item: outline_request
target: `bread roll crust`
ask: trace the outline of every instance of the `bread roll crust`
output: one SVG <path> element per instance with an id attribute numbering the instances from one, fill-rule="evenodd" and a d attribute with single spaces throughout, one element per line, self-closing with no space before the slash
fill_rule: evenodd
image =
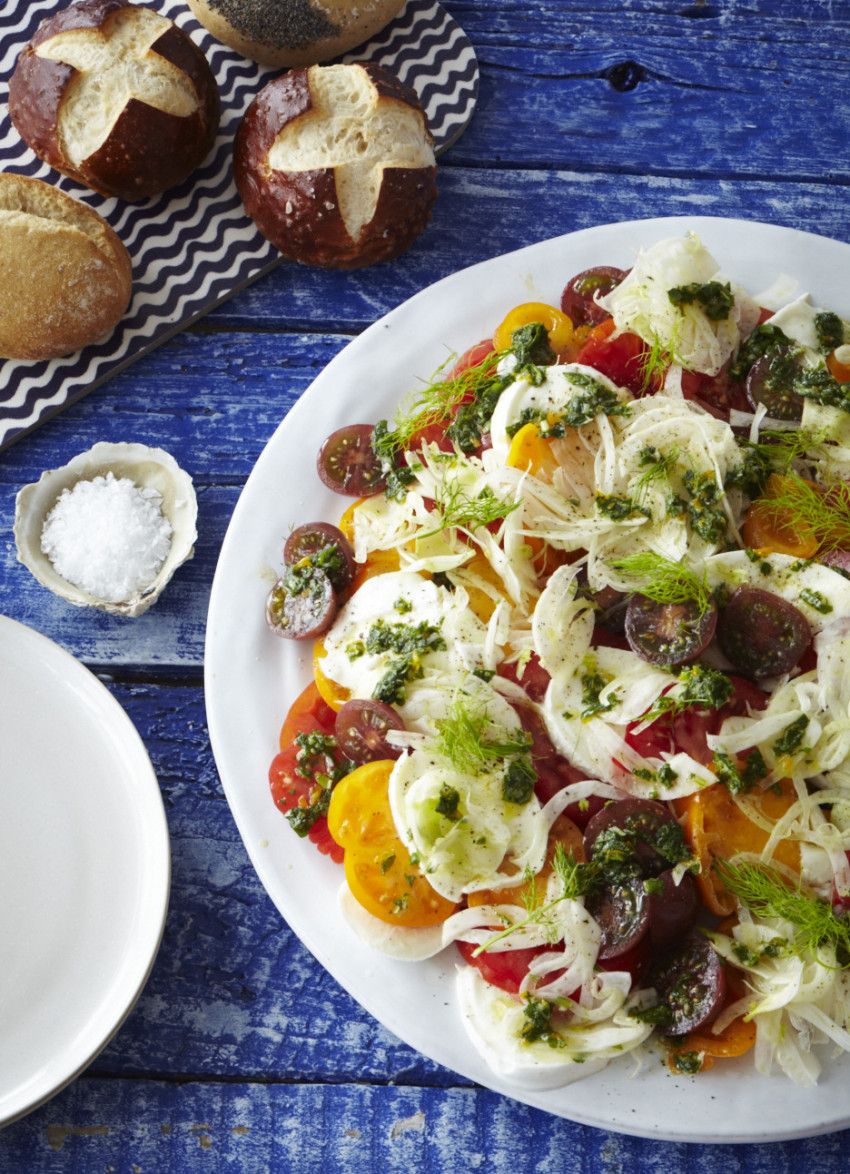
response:
<path id="1" fill-rule="evenodd" d="M 196 17 L 217 39 L 249 58 L 267 65 L 289 68 L 300 67 L 327 61 L 361 45 L 382 30 L 400 11 L 406 0 L 322 0 L 188 0 L 189 6 Z"/>
<path id="2" fill-rule="evenodd" d="M 437 193 L 433 143 L 417 94 L 384 69 L 371 63 L 342 66 L 312 67 L 293 70 L 267 84 L 248 109 L 237 132 L 234 155 L 234 174 L 243 205 L 262 233 L 288 258 L 309 265 L 327 268 L 354 269 L 391 259 L 403 253 L 427 225 Z M 385 166 L 379 168 L 379 187 L 373 213 L 353 235 L 347 225 L 340 196 L 341 167 L 308 165 L 322 155 L 322 146 L 310 149 L 307 119 L 322 113 L 313 98 L 317 71 L 362 70 L 374 89 L 376 102 L 418 119 L 419 146 L 425 165 L 405 166 L 394 164 L 395 153 L 388 153 Z M 305 148 L 305 166 L 289 170 L 274 168 L 269 155 L 278 150 L 285 131 L 294 131 Z M 353 132 L 369 140 L 368 116 Z"/>
<path id="3" fill-rule="evenodd" d="M 21 52 L 9 86 L 9 110 L 14 127 L 34 152 L 58 171 L 102 194 L 133 202 L 160 193 L 183 181 L 207 157 L 215 141 L 220 115 L 220 99 L 217 84 L 204 54 L 179 27 L 157 14 L 155 20 L 162 22 L 163 32 L 150 47 L 150 52 L 182 72 L 197 97 L 197 105 L 189 116 L 174 114 L 130 96 L 99 148 L 76 163 L 60 133 L 63 106 L 68 100 L 80 72 L 70 64 L 44 56 L 53 38 L 79 30 L 100 30 L 109 33 L 124 12 L 144 7 L 129 4 L 124 0 L 80 0 L 42 23 L 28 45 Z"/>
<path id="4" fill-rule="evenodd" d="M 124 315 L 132 293 L 132 267 L 126 248 L 106 221 L 95 211 L 41 180 L 0 172 L 0 357 L 38 361 L 67 355 L 106 336 Z"/>

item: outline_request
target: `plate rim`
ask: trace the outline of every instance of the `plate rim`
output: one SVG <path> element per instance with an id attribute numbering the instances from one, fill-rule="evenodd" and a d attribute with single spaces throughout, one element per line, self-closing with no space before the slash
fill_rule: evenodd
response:
<path id="1" fill-rule="evenodd" d="M 468 1065 L 442 1055 L 385 1008 L 358 994 L 291 902 L 283 898 L 275 880 L 267 841 L 257 841 L 252 816 L 228 762 L 227 726 L 218 679 L 220 638 L 217 625 L 225 616 L 225 580 L 252 493 L 289 432 L 310 421 L 310 413 L 325 384 L 338 375 L 350 362 L 416 312 L 431 298 L 440 298 L 450 283 L 473 284 L 485 271 L 534 263 L 540 249 L 580 251 L 586 244 L 605 243 L 628 235 L 632 249 L 647 244 L 646 233 L 657 239 L 692 230 L 702 237 L 713 232 L 753 232 L 759 237 L 845 252 L 850 263 L 850 244 L 811 232 L 757 220 L 711 216 L 672 216 L 644 218 L 592 226 L 536 242 L 455 271 L 416 293 L 363 331 L 329 362 L 277 426 L 248 477 L 236 505 L 220 551 L 210 597 L 205 648 L 205 694 L 210 740 L 225 796 L 258 877 L 280 913 L 306 947 L 361 1007 L 407 1044 L 434 1062 L 502 1095 L 581 1124 L 648 1139 L 711 1144 L 777 1141 L 820 1135 L 850 1126 L 850 1109 L 825 1121 L 811 1117 L 804 1122 L 770 1129 L 706 1130 L 702 1133 L 686 1132 L 675 1123 L 646 1126 L 629 1119 L 628 1107 L 614 1111 L 614 1120 L 604 1118 L 603 1097 L 592 1113 L 550 1103 L 559 1096 L 569 1101 L 571 1090 L 594 1083 L 597 1092 L 613 1065 L 588 1080 L 549 1093 L 518 1087 L 489 1072 L 482 1075 L 479 1064 Z M 751 1068 L 742 1076 L 768 1082 L 772 1095 L 779 1088 L 800 1092 L 782 1073 L 761 1079 Z M 735 1091 L 728 1066 L 722 1083 L 711 1090 L 716 1094 Z M 376 955 L 387 969 L 411 966 Z M 513 288 L 510 306 L 522 300 Z M 322 861 L 311 844 L 307 845 L 317 860 Z M 602 255 L 595 263 L 612 263 Z M 823 1091 L 829 1068 L 818 1088 Z M 707 1086 L 711 1073 L 699 1079 Z M 466 335 L 466 346 L 476 340 Z M 276 745 L 276 729 L 270 732 Z M 411 380 L 422 372 L 412 371 Z M 843 309 L 850 316 L 850 304 Z"/>
<path id="2" fill-rule="evenodd" d="M 156 774 L 145 744 L 127 712 L 102 681 L 75 656 L 47 636 L 9 616 L 0 614 L 0 645 L 12 638 L 32 650 L 33 664 L 37 661 L 39 670 L 52 664 L 62 667 L 64 681 L 71 689 L 76 685 L 95 706 L 100 717 L 109 720 L 102 728 L 106 737 L 117 734 L 134 758 L 132 795 L 141 797 L 134 809 L 134 829 L 146 850 L 142 874 L 145 878 L 138 890 L 142 898 L 132 925 L 132 963 L 124 964 L 128 972 L 121 986 L 109 998 L 120 1005 L 117 1017 L 99 1012 L 80 1041 L 88 1046 L 68 1050 L 65 1063 L 54 1076 L 49 1076 L 58 1066 L 45 1070 L 45 1078 L 24 1095 L 16 1095 L 20 1082 L 4 1093 L 0 1086 L 0 1097 L 5 1104 L 0 1121 L 1 1129 L 41 1107 L 76 1080 L 116 1035 L 135 1006 L 149 978 L 163 938 L 171 888 L 171 861 L 170 840 L 163 799 Z M 158 856 L 149 854 L 152 846 Z"/>

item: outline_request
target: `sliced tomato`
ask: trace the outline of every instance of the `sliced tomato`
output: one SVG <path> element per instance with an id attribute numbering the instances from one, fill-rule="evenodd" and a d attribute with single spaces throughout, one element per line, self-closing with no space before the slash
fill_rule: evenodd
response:
<path id="1" fill-rule="evenodd" d="M 767 704 L 769 696 L 751 682 L 736 676 L 729 676 L 735 690 L 727 703 L 714 711 L 690 707 L 672 717 L 665 715 L 658 718 L 643 729 L 639 728 L 642 723 L 633 723 L 627 727 L 625 737 L 626 743 L 645 758 L 658 758 L 678 751 L 688 754 L 697 761 L 707 765 L 713 761 L 713 752 L 708 748 L 707 736 L 717 734 L 726 718 L 737 716 L 745 716 L 751 712 L 762 710 Z"/>
<path id="2" fill-rule="evenodd" d="M 468 348 L 457 360 L 451 370 L 451 378 L 456 379 L 469 369 L 477 366 L 495 349 L 493 339 L 489 338 L 481 341 Z"/>
<path id="3" fill-rule="evenodd" d="M 674 806 L 683 823 L 688 842 L 700 860 L 701 868 L 698 878 L 704 904 L 712 912 L 725 917 L 735 911 L 736 899 L 726 890 L 713 866 L 715 859 L 729 860 L 741 853 L 760 854 L 768 840 L 768 831 L 747 817 L 724 785 L 718 783 L 687 797 L 674 801 Z M 791 780 L 781 780 L 777 785 L 778 790 L 770 789 L 752 796 L 752 800 L 767 825 L 772 826 L 798 799 Z M 776 850 L 774 859 L 797 872 L 800 867 L 800 845 L 794 841 L 781 841 Z"/>
<path id="4" fill-rule="evenodd" d="M 486 950 L 475 956 L 476 946 L 459 940 L 456 944 L 461 955 L 466 963 L 476 968 L 487 982 L 509 993 L 517 994 L 523 981 L 527 975 L 533 960 L 550 947 L 539 947 L 497 952 Z"/>
<path id="5" fill-rule="evenodd" d="M 547 332 L 550 346 L 556 354 L 566 351 L 574 341 L 574 330 L 572 320 L 559 309 L 546 303 L 530 302 L 515 306 L 493 333 L 494 349 L 500 352 L 508 350 L 512 344 L 513 333 L 520 328 L 535 323 L 543 325 Z"/>
<path id="6" fill-rule="evenodd" d="M 332 794 L 328 816 L 330 833 L 337 844 L 344 849 L 345 875 L 351 894 L 360 905 L 378 919 L 389 924 L 413 928 L 440 924 L 454 912 L 456 905 L 435 891 L 398 836 L 390 808 L 388 784 L 395 761 L 378 760 L 360 766 L 340 781 Z"/>
<path id="7" fill-rule="evenodd" d="M 297 734 L 308 733 L 318 730 L 327 735 L 333 735 L 336 715 L 334 711 L 325 701 L 314 681 L 309 683 L 290 708 L 281 728 L 279 740 L 280 749 L 283 751 L 294 745 Z"/>
<path id="8" fill-rule="evenodd" d="M 272 798 L 277 807 L 285 813 L 296 807 L 308 807 L 318 799 L 319 792 L 310 771 L 305 771 L 300 748 L 296 742 L 297 736 L 316 733 L 332 737 L 334 732 L 335 712 L 325 702 L 315 684 L 311 682 L 291 706 L 281 729 L 279 741 L 281 749 L 272 761 L 269 771 L 269 781 Z M 306 837 L 324 854 L 341 864 L 344 854 L 330 836 L 326 817 L 322 815 L 315 820 Z M 327 757 L 323 756 L 314 766 L 315 771 L 331 770 L 342 761 L 342 754 L 334 754 Z"/>
<path id="9" fill-rule="evenodd" d="M 618 386 L 626 388 L 638 396 L 657 389 L 660 382 L 656 376 L 651 376 L 647 387 L 647 364 L 649 349 L 642 339 L 630 332 L 623 332 L 614 336 L 615 326 L 612 319 L 607 319 L 592 329 L 584 345 L 576 357 L 576 361 L 593 367 L 612 380 Z"/>
<path id="10" fill-rule="evenodd" d="M 760 552 L 785 554 L 798 559 L 814 558 L 820 544 L 812 529 L 805 525 L 790 524 L 779 507 L 773 504 L 774 500 L 795 483 L 788 478 L 773 472 L 768 479 L 762 495 L 752 503 L 745 518 L 742 533 L 745 544 L 752 549 Z"/>
<path id="11" fill-rule="evenodd" d="M 519 667 L 519 662 L 501 662 L 496 671 L 499 676 L 514 682 L 523 688 L 529 699 L 535 702 L 542 701 L 548 688 L 551 678 L 549 673 L 542 665 L 539 657 L 535 652 L 531 652 L 530 656 L 524 660 L 521 673 Z"/>

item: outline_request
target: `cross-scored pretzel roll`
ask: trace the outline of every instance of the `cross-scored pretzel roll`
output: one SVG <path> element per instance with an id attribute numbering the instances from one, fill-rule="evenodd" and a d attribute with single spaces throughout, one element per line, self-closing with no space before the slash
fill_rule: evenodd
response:
<path id="1" fill-rule="evenodd" d="M 102 194 L 136 201 L 164 191 L 183 181 L 205 158 L 214 144 L 220 115 L 218 86 L 203 52 L 172 21 L 153 10 L 121 0 L 80 0 L 43 22 L 29 44 L 22 50 L 10 83 L 9 109 L 13 124 L 34 153 L 58 170 Z"/>
<path id="2" fill-rule="evenodd" d="M 269 83 L 257 96 L 240 123 L 235 149 L 235 178 L 244 206 L 262 233 L 287 257 L 306 264 L 328 268 L 353 269 L 396 257 L 409 247 L 428 222 L 437 193 L 433 141 L 417 94 L 380 66 L 365 64 L 318 66 L 294 70 Z"/>

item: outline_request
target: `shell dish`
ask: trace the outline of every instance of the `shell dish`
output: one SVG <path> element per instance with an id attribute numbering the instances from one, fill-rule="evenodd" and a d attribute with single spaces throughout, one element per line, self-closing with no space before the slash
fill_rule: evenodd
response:
<path id="1" fill-rule="evenodd" d="M 66 466 L 43 473 L 39 481 L 25 486 L 17 495 L 14 529 L 18 558 L 41 584 L 76 606 L 96 608 L 116 615 L 135 616 L 142 614 L 154 603 L 179 566 L 192 557 L 196 538 L 197 502 L 192 480 L 164 450 L 139 444 L 102 442 L 75 457 Z M 126 477 L 140 487 L 154 489 L 162 496 L 161 510 L 172 526 L 171 548 L 157 575 L 144 590 L 132 598 L 116 603 L 104 601 L 69 583 L 59 575 L 41 548 L 42 529 L 46 518 L 63 492 L 81 482 L 111 472 L 117 478 Z"/>

